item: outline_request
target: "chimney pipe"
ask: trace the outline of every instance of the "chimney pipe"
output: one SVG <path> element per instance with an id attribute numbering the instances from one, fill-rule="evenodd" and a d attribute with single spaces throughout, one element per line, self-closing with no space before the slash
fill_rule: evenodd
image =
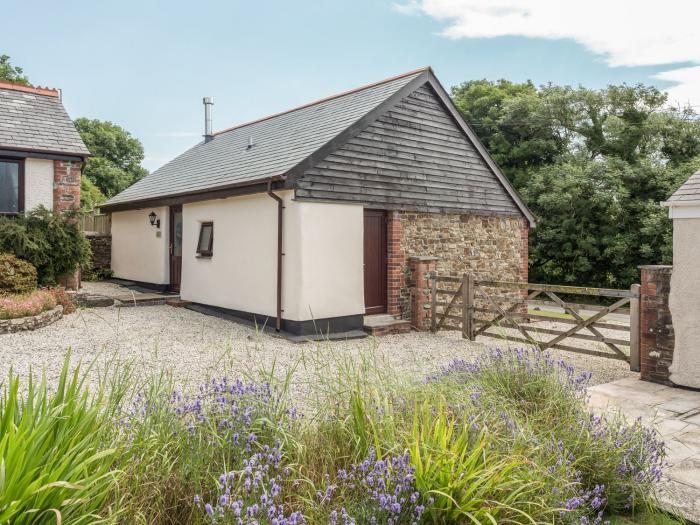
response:
<path id="1" fill-rule="evenodd" d="M 211 116 L 212 109 L 211 109 L 214 103 L 212 97 L 204 97 L 203 102 L 205 109 L 205 131 L 204 136 L 205 142 L 209 142 L 213 139 L 212 126 L 212 114 Z"/>

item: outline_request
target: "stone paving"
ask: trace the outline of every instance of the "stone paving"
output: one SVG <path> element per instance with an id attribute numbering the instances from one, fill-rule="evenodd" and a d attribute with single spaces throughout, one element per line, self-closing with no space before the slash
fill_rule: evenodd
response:
<path id="1" fill-rule="evenodd" d="M 632 378 L 625 378 L 610 383 L 602 384 L 590 388 L 590 404 L 595 412 L 616 412 L 622 414 L 631 420 L 641 418 L 643 423 L 654 427 L 664 439 L 670 465 L 666 472 L 667 479 L 659 491 L 659 497 L 665 509 L 683 515 L 686 519 L 700 524 L 700 392 L 669 387 Z"/>

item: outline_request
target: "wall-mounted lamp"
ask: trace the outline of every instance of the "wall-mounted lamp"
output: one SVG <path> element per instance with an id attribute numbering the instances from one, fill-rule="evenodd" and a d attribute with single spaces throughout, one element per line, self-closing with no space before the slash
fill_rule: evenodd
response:
<path id="1" fill-rule="evenodd" d="M 155 212 L 152 211 L 149 215 L 148 215 L 151 226 L 154 226 L 159 229 L 160 227 L 160 220 L 157 216 Z"/>

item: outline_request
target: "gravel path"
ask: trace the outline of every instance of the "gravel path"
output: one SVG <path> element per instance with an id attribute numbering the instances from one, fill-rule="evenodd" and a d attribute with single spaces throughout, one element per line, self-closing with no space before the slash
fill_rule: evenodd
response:
<path id="1" fill-rule="evenodd" d="M 71 348 L 74 356 L 87 362 L 117 359 L 135 361 L 138 371 L 145 374 L 160 370 L 170 370 L 177 381 L 184 383 L 201 382 L 212 376 L 250 372 L 261 367 L 269 368 L 274 364 L 279 373 L 297 364 L 295 376 L 299 385 L 319 371 L 318 358 L 322 355 L 326 368 L 319 373 L 334 373 L 328 367 L 333 360 L 352 359 L 370 356 L 394 368 L 422 377 L 457 357 L 470 358 L 499 343 L 483 337 L 485 343 L 464 341 L 457 332 L 442 332 L 437 335 L 415 332 L 408 334 L 358 340 L 299 344 L 255 332 L 254 328 L 180 308 L 161 305 L 121 308 L 104 308 L 84 309 L 65 317 L 52 325 L 30 332 L 0 335 L 0 383 L 10 368 L 22 376 L 27 376 L 30 368 L 35 371 L 45 370 L 50 381 L 58 377 L 67 348 Z M 565 359 L 578 368 L 593 371 L 593 383 L 603 383 L 629 376 L 636 377 L 624 362 L 557 351 Z"/>

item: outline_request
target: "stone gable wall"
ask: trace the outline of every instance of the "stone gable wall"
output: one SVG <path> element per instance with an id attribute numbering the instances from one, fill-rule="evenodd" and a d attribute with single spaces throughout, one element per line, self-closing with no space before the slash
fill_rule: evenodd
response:
<path id="1" fill-rule="evenodd" d="M 488 279 L 506 281 L 527 281 L 528 227 L 526 219 L 518 217 L 400 212 L 391 212 L 388 219 L 389 241 L 388 245 L 389 277 L 389 313 L 409 319 L 411 315 L 411 296 L 409 286 L 411 279 L 409 261 L 410 257 L 436 257 L 436 270 L 439 274 L 458 277 L 470 272 L 477 279 Z M 392 231 L 400 235 L 400 242 L 392 238 Z"/>

